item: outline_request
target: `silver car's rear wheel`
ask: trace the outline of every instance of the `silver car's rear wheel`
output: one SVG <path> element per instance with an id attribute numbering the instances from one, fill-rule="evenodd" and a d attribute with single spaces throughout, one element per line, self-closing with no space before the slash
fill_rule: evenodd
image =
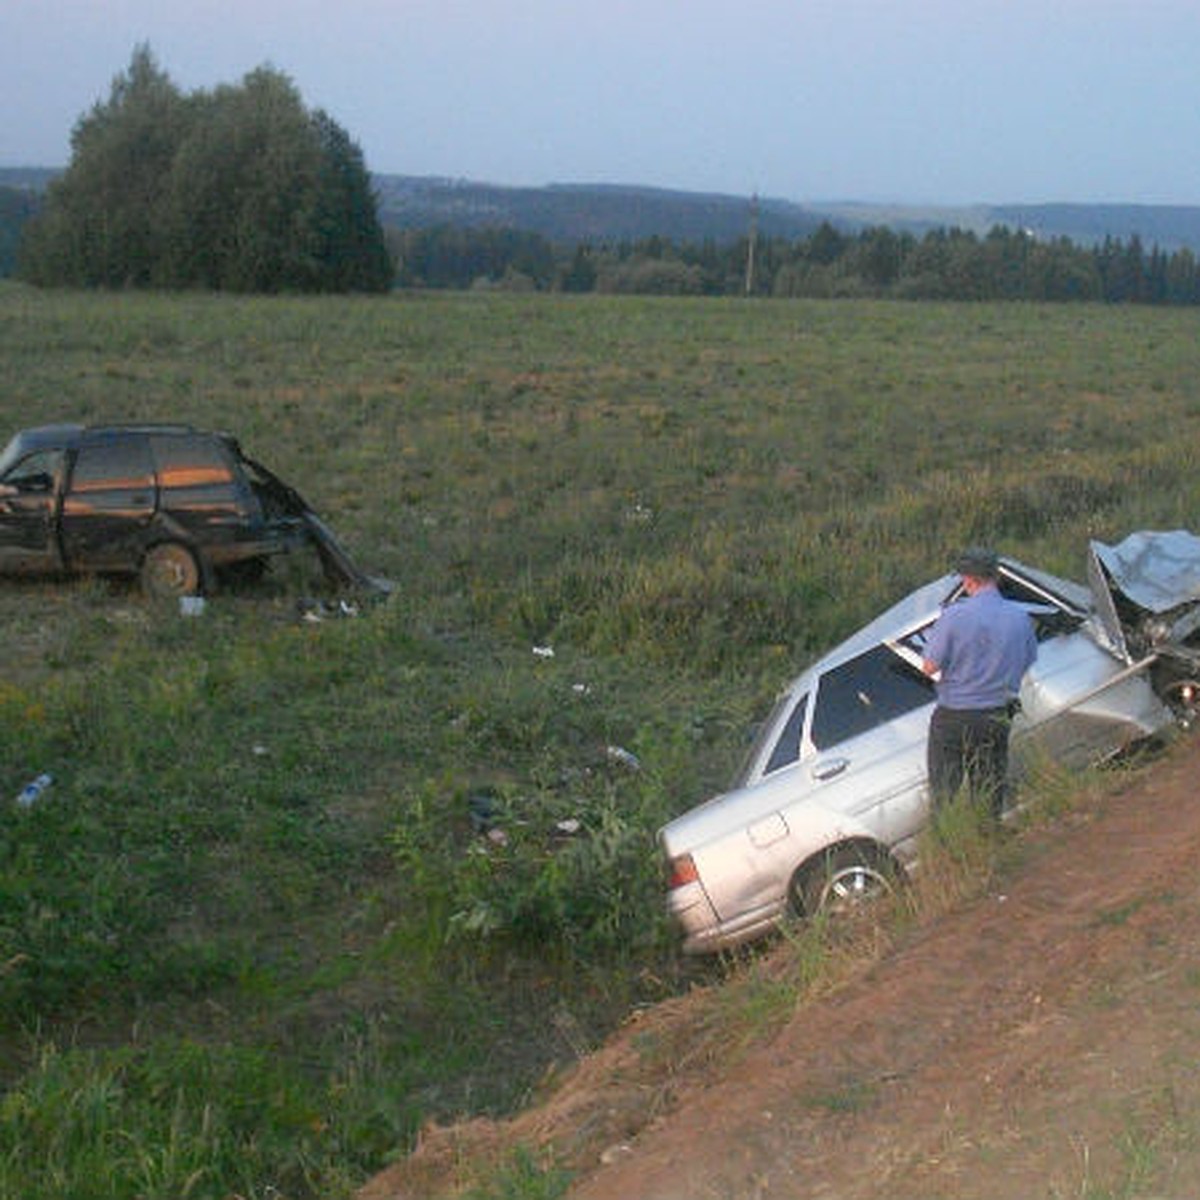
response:
<path id="1" fill-rule="evenodd" d="M 153 546 L 146 552 L 141 566 L 140 577 L 143 588 L 151 595 L 170 598 L 196 594 L 200 584 L 200 571 L 196 557 L 188 547 L 178 542 L 163 542 Z"/>
<path id="2" fill-rule="evenodd" d="M 847 846 L 831 850 L 799 873 L 792 885 L 793 906 L 806 916 L 812 917 L 821 914 L 833 917 L 849 915 L 893 893 L 897 880 L 896 867 L 884 856 L 861 847 Z"/>

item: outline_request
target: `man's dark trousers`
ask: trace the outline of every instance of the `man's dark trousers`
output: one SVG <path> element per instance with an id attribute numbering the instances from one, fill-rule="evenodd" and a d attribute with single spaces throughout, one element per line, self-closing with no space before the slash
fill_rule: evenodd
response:
<path id="1" fill-rule="evenodd" d="M 936 804 L 942 803 L 956 795 L 964 786 L 980 800 L 986 800 L 993 818 L 1000 819 L 1005 802 L 1009 736 L 1011 721 L 1007 708 L 981 709 L 950 709 L 940 705 L 935 707 L 931 720 L 928 743 L 928 769 L 930 790 Z"/>

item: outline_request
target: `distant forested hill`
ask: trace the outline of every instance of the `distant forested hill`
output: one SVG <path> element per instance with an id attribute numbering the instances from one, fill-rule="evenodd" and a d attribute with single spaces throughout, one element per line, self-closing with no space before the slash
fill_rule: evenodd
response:
<path id="1" fill-rule="evenodd" d="M 36 214 L 40 203 L 40 192 L 28 187 L 9 187 L 0 182 L 0 279 L 13 274 L 16 265 L 18 245 L 22 229 L 27 221 Z"/>
<path id="2" fill-rule="evenodd" d="M 39 192 L 44 191 L 47 186 L 61 171 L 55 169 L 22 167 L 18 168 L 0 167 L 0 186 Z"/>
<path id="3" fill-rule="evenodd" d="M 1004 206 L 988 209 L 995 223 L 1003 223 L 1014 229 L 1030 229 L 1041 238 L 1064 237 L 1082 244 L 1101 242 L 1108 237 L 1126 239 L 1137 236 L 1146 248 L 1156 245 L 1167 251 L 1185 248 L 1200 252 L 1200 206 L 1183 206 L 1046 204 L 1022 206 Z"/>
<path id="4" fill-rule="evenodd" d="M 629 241 L 661 236 L 679 242 L 730 242 L 747 235 L 755 219 L 760 233 L 768 237 L 798 238 L 808 236 L 822 223 L 822 215 L 783 201 L 617 185 L 551 185 L 533 188 L 519 188 L 443 179 L 385 175 L 375 177 L 382 223 L 395 228 L 430 228 L 447 224 L 471 227 L 498 226 L 536 233 L 558 243 Z"/>
<path id="5" fill-rule="evenodd" d="M 753 219 L 763 237 L 804 238 L 825 222 L 850 233 L 878 225 L 919 236 L 932 230 L 958 228 L 982 234 L 999 225 L 1047 239 L 1065 237 L 1085 247 L 1111 238 L 1127 241 L 1136 235 L 1148 250 L 1156 244 L 1167 252 L 1186 247 L 1200 254 L 1200 206 L 1161 206 L 1100 204 L 986 205 L 951 207 L 819 202 L 801 204 L 785 200 L 616 185 L 549 185 L 533 188 L 512 188 L 462 180 L 377 174 L 381 221 L 391 228 L 470 227 L 496 226 L 537 233 L 555 242 L 613 242 L 663 236 L 677 242 L 730 242 L 747 235 Z"/>
<path id="6" fill-rule="evenodd" d="M 1079 204 L 983 205 L 949 207 L 827 202 L 798 203 L 785 200 L 608 184 L 551 184 L 539 187 L 507 187 L 465 180 L 386 174 L 373 175 L 382 225 L 394 229 L 427 229 L 444 226 L 474 229 L 489 227 L 531 232 L 559 244 L 613 243 L 659 237 L 677 242 L 726 244 L 746 236 L 754 223 L 763 238 L 803 239 L 825 222 L 849 234 L 877 226 L 920 236 L 934 229 L 960 229 L 982 235 L 999 225 L 1047 239 L 1064 237 L 1082 246 L 1137 237 L 1148 250 L 1156 245 L 1169 252 L 1186 247 L 1200 255 L 1200 206 Z M 0 186 L 39 193 L 58 172 L 39 168 L 0 168 Z"/>

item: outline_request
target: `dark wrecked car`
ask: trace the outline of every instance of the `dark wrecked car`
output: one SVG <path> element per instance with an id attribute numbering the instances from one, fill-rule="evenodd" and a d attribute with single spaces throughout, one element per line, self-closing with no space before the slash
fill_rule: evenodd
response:
<path id="1" fill-rule="evenodd" d="M 62 423 L 17 432 L 0 456 L 0 573 L 34 575 L 108 573 L 138 576 L 151 594 L 179 597 L 211 589 L 220 571 L 256 572 L 273 556 L 303 547 L 316 548 L 327 576 L 333 583 L 359 585 L 372 582 L 355 567 L 333 536 L 297 492 L 243 452 L 234 437 L 173 424 L 129 424 L 98 427 Z"/>
<path id="2" fill-rule="evenodd" d="M 924 636 L 943 608 L 960 594 L 961 579 L 950 574 L 916 591 L 811 666 L 788 686 L 760 731 L 731 789 L 669 822 L 657 835 L 668 869 L 668 909 L 683 930 L 685 951 L 717 951 L 762 936 L 786 916 L 840 910 L 887 890 L 915 866 L 919 835 L 929 815 L 925 745 L 935 694 L 920 665 Z M 1035 624 L 1039 652 L 1022 685 L 1012 736 L 1013 771 L 1038 754 L 1072 766 L 1096 762 L 1193 718 L 1200 661 L 1189 641 L 1200 626 L 1200 538 L 1181 532 L 1135 534 L 1115 548 L 1092 543 L 1087 587 L 1002 559 L 1001 592 L 1026 608 Z"/>

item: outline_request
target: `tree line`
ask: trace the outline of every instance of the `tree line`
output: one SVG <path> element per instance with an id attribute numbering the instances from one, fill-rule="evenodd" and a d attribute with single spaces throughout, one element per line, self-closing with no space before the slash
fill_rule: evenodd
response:
<path id="1" fill-rule="evenodd" d="M 0 186 L 0 277 L 11 275 L 15 271 L 22 231 L 39 210 L 39 201 L 35 194 L 27 189 Z"/>
<path id="2" fill-rule="evenodd" d="M 34 284 L 53 286 L 200 288 L 241 292 L 314 291 L 381 291 L 391 287 L 393 271 L 362 153 L 345 131 L 323 111 L 308 111 L 288 77 L 266 66 L 249 73 L 240 84 L 181 94 L 144 45 L 135 50 L 128 70 L 114 80 L 109 98 L 79 120 L 71 133 L 71 160 L 65 173 L 49 186 L 41 211 L 24 226 L 17 257 L 17 275 Z"/>
<path id="3" fill-rule="evenodd" d="M 523 229 L 453 225 L 385 230 L 360 148 L 326 112 L 308 110 L 288 77 L 266 66 L 249 73 L 240 83 L 184 95 L 142 45 L 135 49 L 128 69 L 114 79 L 109 97 L 80 119 L 71 133 L 72 161 L 36 205 L 27 192 L 0 191 L 0 271 L 15 262 L 18 277 L 42 286 L 197 288 L 240 292 L 383 291 L 398 287 L 691 295 L 1065 301 L 1200 305 L 1200 270 L 1192 250 L 1146 249 L 1137 236 L 1085 245 L 998 226 L 982 235 L 963 229 L 939 229 L 920 235 L 878 227 L 850 233 L 825 223 L 806 236 L 748 236 L 723 242 L 655 236 L 636 240 L 561 243 Z"/>
<path id="4" fill-rule="evenodd" d="M 880 227 L 845 234 L 826 222 L 805 239 L 742 239 L 726 244 L 677 242 L 660 236 L 616 244 L 555 245 L 537 234 L 514 230 L 452 227 L 388 231 L 398 286 L 413 288 L 492 288 L 573 292 L 832 298 L 859 297 L 947 300 L 1034 300 L 1189 305 L 1200 304 L 1200 265 L 1191 249 L 1146 249 L 1138 236 L 1081 246 L 1064 237 L 1048 240 L 998 225 L 985 235 L 959 229 L 937 229 L 920 236 Z"/>

